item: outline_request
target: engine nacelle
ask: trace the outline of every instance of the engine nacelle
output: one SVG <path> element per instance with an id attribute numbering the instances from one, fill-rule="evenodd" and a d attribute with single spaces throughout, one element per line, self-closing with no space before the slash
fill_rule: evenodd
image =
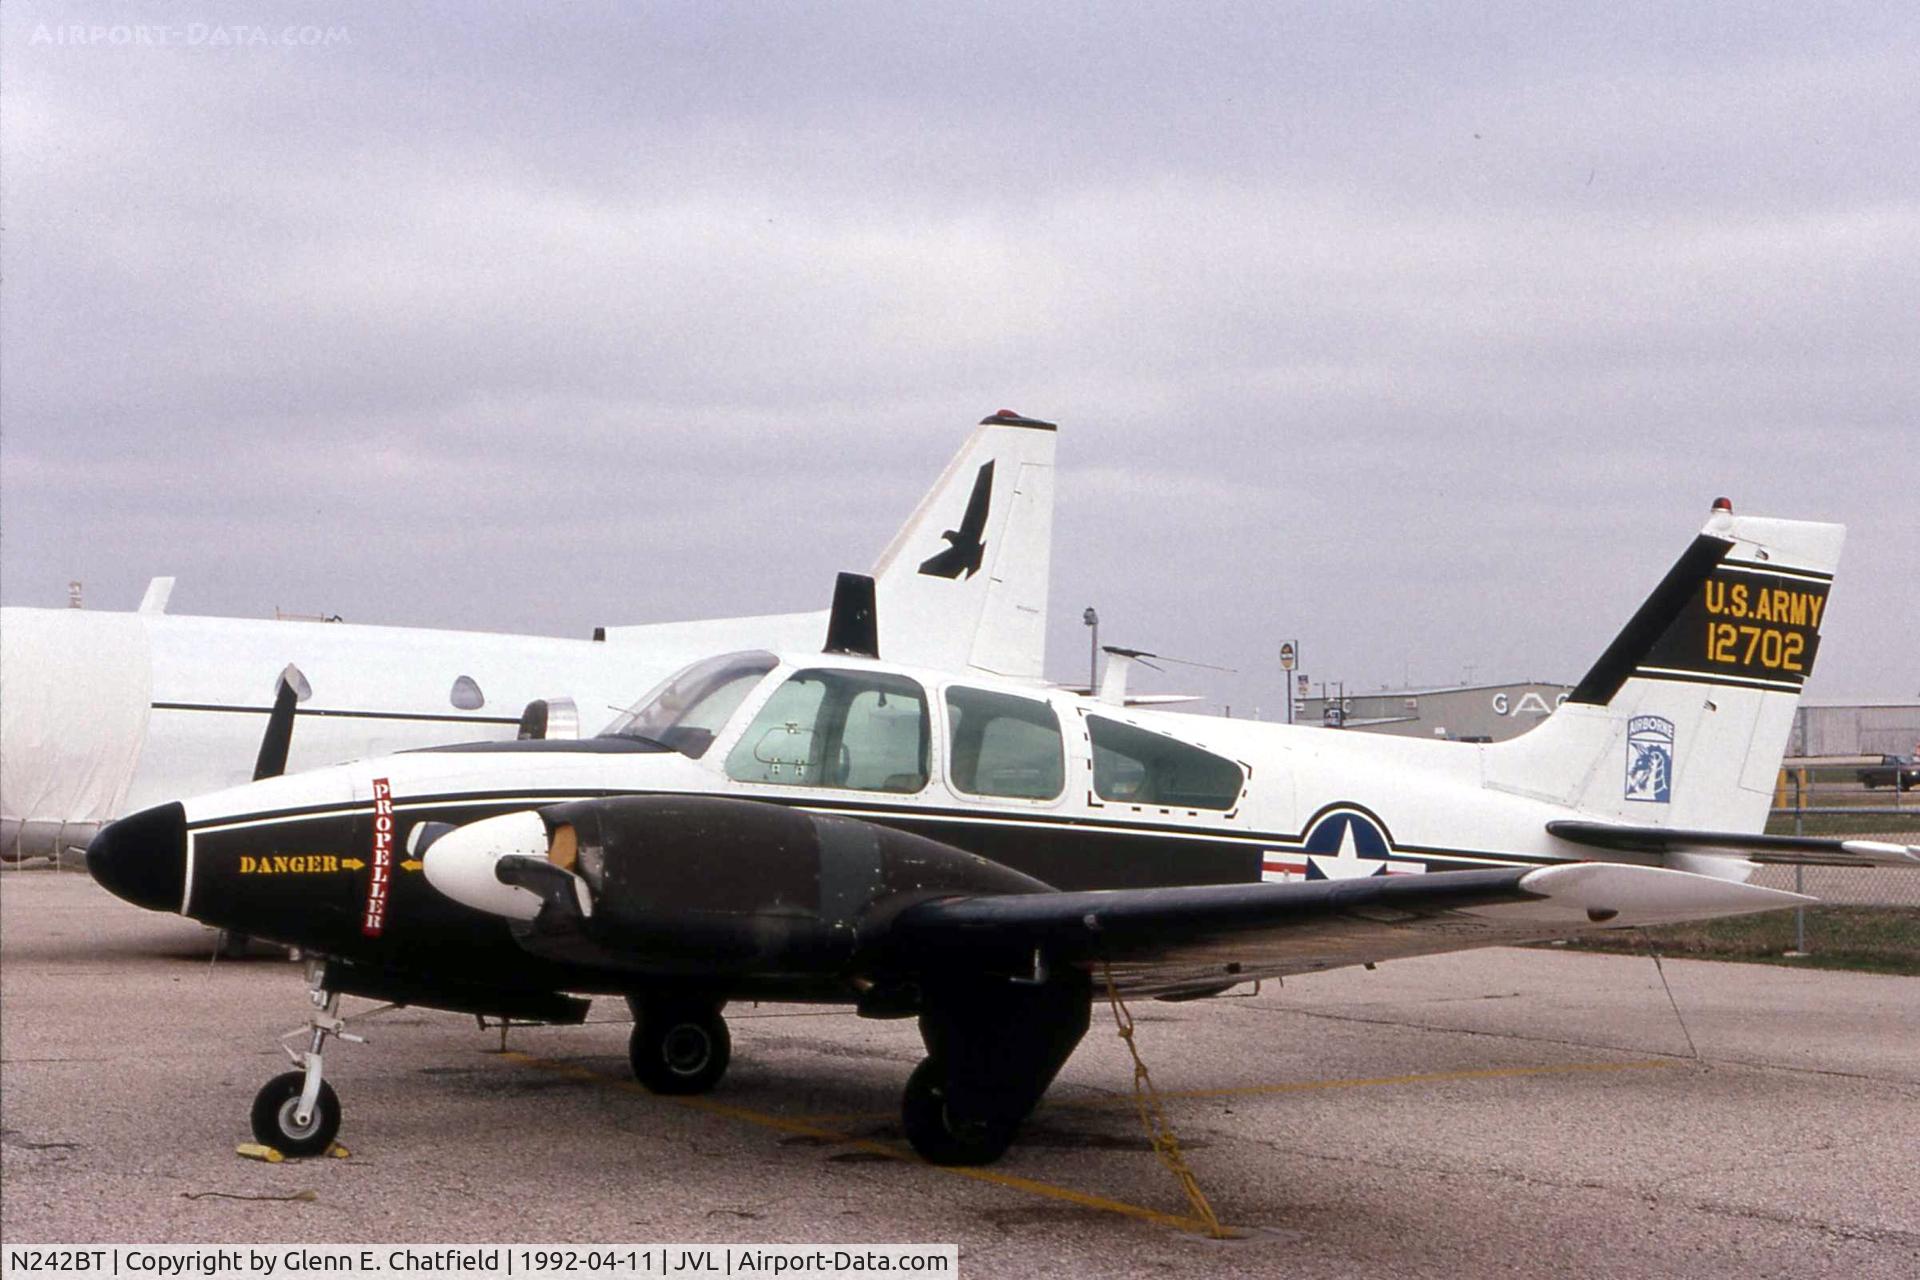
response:
<path id="1" fill-rule="evenodd" d="M 517 930 L 528 949 L 557 958 L 583 959 L 581 945 L 591 946 L 595 963 L 695 974 L 747 974 L 763 970 L 826 973 L 845 968 L 898 911 L 929 898 L 951 895 L 1046 892 L 1050 886 L 977 855 L 867 821 L 831 816 L 766 802 L 717 797 L 638 796 L 568 802 L 537 811 L 548 837 L 544 865 L 531 865 L 525 848 L 501 848 L 496 880 L 539 896 L 545 905 Z M 446 845 L 459 843 L 449 834 L 429 852 L 429 866 Z"/>

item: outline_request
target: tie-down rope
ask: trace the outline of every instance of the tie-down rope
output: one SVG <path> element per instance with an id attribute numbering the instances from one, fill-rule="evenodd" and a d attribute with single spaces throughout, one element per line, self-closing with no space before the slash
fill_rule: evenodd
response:
<path id="1" fill-rule="evenodd" d="M 1133 1085 L 1136 1110 L 1156 1155 L 1176 1177 L 1195 1214 L 1213 1239 L 1228 1239 L 1236 1234 L 1221 1224 L 1185 1160 L 1176 1136 L 1168 1121 L 1147 1067 L 1136 1044 L 1133 1018 L 1118 991 L 1109 964 L 1103 962 L 1107 995 L 1119 1036 L 1127 1046 L 1134 1063 Z"/>

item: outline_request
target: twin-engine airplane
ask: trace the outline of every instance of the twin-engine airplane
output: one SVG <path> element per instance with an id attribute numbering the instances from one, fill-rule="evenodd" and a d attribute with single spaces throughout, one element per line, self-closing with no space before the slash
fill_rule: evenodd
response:
<path id="1" fill-rule="evenodd" d="M 142 812 L 103 829 L 87 855 L 94 877 L 125 900 L 301 947 L 315 956 L 310 1051 L 255 1099 L 255 1135 L 290 1154 L 326 1150 L 341 1117 L 321 1059 L 343 993 L 489 1015 L 577 1023 L 593 993 L 626 996 L 636 1014 L 629 1055 L 637 1078 L 666 1094 L 712 1089 L 729 1063 L 724 1004 L 741 998 L 844 1003 L 871 1017 L 918 1017 L 928 1054 L 904 1088 L 903 1125 L 914 1148 L 933 1162 L 971 1164 L 998 1158 L 1086 1031 L 1097 992 L 1195 998 L 1252 980 L 1430 953 L 1793 906 L 1808 899 L 1743 883 L 1756 860 L 1916 863 L 1920 850 L 1895 844 L 1760 836 L 1799 690 L 1812 665 L 1843 530 L 1834 525 L 1739 517 L 1719 504 L 1704 529 L 1560 709 L 1526 737 L 1481 747 L 1145 711 L 1024 682 L 884 662 L 870 580 L 842 575 L 823 653 L 734 652 L 686 667 L 597 738 L 434 748 L 255 784 Z"/>

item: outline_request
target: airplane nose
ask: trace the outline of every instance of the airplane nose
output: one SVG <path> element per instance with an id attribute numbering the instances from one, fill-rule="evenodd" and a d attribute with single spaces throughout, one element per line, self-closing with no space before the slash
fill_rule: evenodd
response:
<path id="1" fill-rule="evenodd" d="M 141 811 L 104 826 L 89 844 L 86 855 L 87 869 L 95 880 L 119 898 L 151 910 L 178 912 L 182 910 L 186 876 L 186 823 L 183 806 L 176 802 Z"/>
<path id="2" fill-rule="evenodd" d="M 500 858 L 511 855 L 546 859 L 550 837 L 538 813 L 528 810 L 493 817 L 462 825 L 435 838 L 423 854 L 423 871 L 430 885 L 446 897 L 479 911 L 516 920 L 531 921 L 538 913 L 542 902 L 536 893 L 501 882 L 496 873 Z"/>

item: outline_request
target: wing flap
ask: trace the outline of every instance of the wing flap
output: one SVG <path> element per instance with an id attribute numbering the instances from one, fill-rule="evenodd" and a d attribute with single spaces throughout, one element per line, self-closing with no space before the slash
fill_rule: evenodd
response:
<path id="1" fill-rule="evenodd" d="M 914 962 L 1017 967 L 1038 952 L 1054 963 L 1111 965 L 1117 982 L 1132 992 L 1163 993 L 1464 949 L 1553 939 L 1597 929 L 1659 924 L 1791 907 L 1811 898 L 1678 871 L 1600 863 L 1577 863 L 1549 868 L 1431 873 L 1420 877 L 1373 877 L 1346 880 L 976 897 L 927 902 L 907 909 L 893 922 L 890 941 Z"/>
<path id="2" fill-rule="evenodd" d="M 1616 853 L 1634 853 L 1654 855 L 1712 854 L 1743 858 L 1759 864 L 1871 867 L 1920 867 L 1920 846 L 1860 837 L 1827 838 L 1676 829 L 1572 820 L 1548 822 L 1546 830 L 1552 835 L 1569 842 Z"/>

